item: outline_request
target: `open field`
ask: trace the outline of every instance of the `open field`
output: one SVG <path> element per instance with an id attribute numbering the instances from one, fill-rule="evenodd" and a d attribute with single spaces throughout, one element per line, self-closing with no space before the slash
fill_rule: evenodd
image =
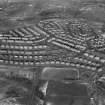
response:
<path id="1" fill-rule="evenodd" d="M 24 0 L 8 0 L 8 3 L 7 0 L 1 0 L 0 3 L 1 3 L 0 8 L 0 29 L 1 31 L 9 29 L 15 27 L 22 26 L 26 25 L 33 24 L 42 18 L 43 18 L 43 15 L 40 14 L 44 11 L 46 11 L 48 13 L 54 13 L 56 11 L 60 12 L 60 11 L 64 13 L 62 14 L 67 14 L 71 17 L 81 18 L 85 19 L 90 22 L 91 22 L 93 26 L 95 26 L 95 22 L 97 23 L 96 27 L 100 27 L 99 26 L 104 24 L 105 18 L 105 4 L 104 0 Z"/>

